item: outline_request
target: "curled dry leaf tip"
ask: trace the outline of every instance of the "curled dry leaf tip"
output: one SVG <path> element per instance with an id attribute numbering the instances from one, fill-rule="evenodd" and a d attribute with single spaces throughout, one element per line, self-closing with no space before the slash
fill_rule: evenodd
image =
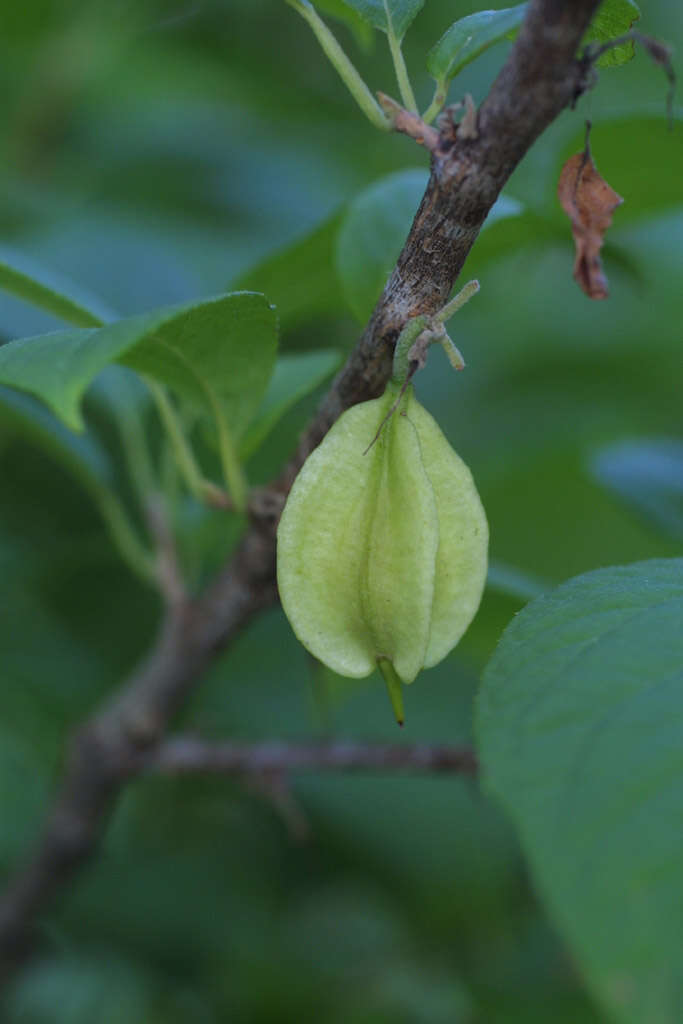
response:
<path id="1" fill-rule="evenodd" d="M 608 282 L 602 266 L 600 252 L 606 232 L 611 223 L 614 210 L 624 201 L 599 174 L 593 161 L 587 137 L 584 151 L 569 158 L 562 168 L 558 185 L 558 196 L 561 204 L 570 219 L 576 250 L 573 276 L 587 296 L 593 299 L 605 299 L 608 295 Z"/>

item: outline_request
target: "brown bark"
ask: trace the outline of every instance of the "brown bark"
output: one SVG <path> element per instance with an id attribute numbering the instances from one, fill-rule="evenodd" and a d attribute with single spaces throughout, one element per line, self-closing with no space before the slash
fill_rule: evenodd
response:
<path id="1" fill-rule="evenodd" d="M 176 737 L 165 741 L 147 764 L 148 771 L 165 774 L 210 773 L 248 776 L 316 771 L 403 772 L 458 773 L 475 775 L 478 763 L 472 750 L 465 747 L 419 744 L 377 744 L 353 742 L 310 743 L 298 744 L 270 742 L 250 745 L 232 742 L 210 743 L 191 737 Z"/>

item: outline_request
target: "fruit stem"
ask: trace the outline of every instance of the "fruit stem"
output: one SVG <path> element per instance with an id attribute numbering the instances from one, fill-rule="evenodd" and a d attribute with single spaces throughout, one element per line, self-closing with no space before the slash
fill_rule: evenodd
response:
<path id="1" fill-rule="evenodd" d="M 402 690 L 402 682 L 395 669 L 391 661 L 385 657 L 378 657 L 377 662 L 379 670 L 385 681 L 396 720 L 399 726 L 403 727 L 405 719 Z"/>
<path id="2" fill-rule="evenodd" d="M 420 334 L 429 325 L 429 317 L 423 313 L 407 321 L 402 330 L 397 341 L 394 354 L 392 379 L 397 384 L 403 384 L 408 378 L 411 360 L 410 353 L 412 346 Z"/>

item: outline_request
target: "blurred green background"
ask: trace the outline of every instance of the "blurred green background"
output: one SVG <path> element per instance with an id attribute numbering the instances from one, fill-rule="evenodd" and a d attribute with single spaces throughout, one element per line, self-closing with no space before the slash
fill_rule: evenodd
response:
<path id="1" fill-rule="evenodd" d="M 132 784 L 113 817 L 100 855 L 40 921 L 39 953 L 2 994 L 2 1021 L 30 1024 L 319 1021 L 331 1024 L 590 1024 L 601 1020 L 536 897 L 510 826 L 472 783 L 457 778 L 335 777 L 312 774 L 293 780 L 293 796 L 311 834 L 303 843 L 262 794 L 226 780 L 152 780 Z M 25 1 L 0 8 L 0 247 L 36 261 L 120 315 L 212 294 L 238 282 L 263 286 L 281 309 L 283 350 L 352 346 L 360 330 L 334 273 L 335 219 L 313 246 L 304 240 L 371 183 L 395 170 L 426 167 L 426 156 L 406 138 L 381 135 L 357 111 L 305 25 L 281 0 Z M 489 517 L 493 564 L 522 575 L 531 591 L 594 567 L 681 553 L 683 484 L 673 471 L 660 482 L 657 458 L 673 452 L 680 473 L 683 306 L 683 129 L 666 130 L 663 74 L 641 53 L 627 67 L 602 72 L 598 86 L 539 141 L 505 189 L 524 211 L 485 232 L 464 273 L 481 278 L 482 294 L 459 314 L 453 333 L 469 367 L 456 378 L 435 352 L 417 390 L 474 473 Z M 109 693 L 151 642 L 160 611 L 157 599 L 123 567 L 83 489 L 13 420 L 0 417 L 0 874 L 8 875 L 37 835 L 69 731 Z M 262 615 L 214 666 L 177 726 L 218 739 L 342 737 L 459 743 L 470 740 L 472 697 L 479 673 L 503 628 L 525 599 L 517 586 L 488 588 L 480 614 L 456 652 L 408 691 L 406 735 L 398 736 L 378 680 L 351 684 L 313 666 L 278 609 Z M 586 116 L 593 121 L 592 148 L 599 169 L 626 202 L 617 210 L 604 255 L 612 296 L 591 304 L 572 280 L 573 247 L 554 192 L 562 160 L 581 147 Z M 424 54 L 454 19 L 473 10 L 471 3 L 429 0 L 406 38 L 406 57 L 422 104 L 432 98 Z M 297 405 L 249 467 L 251 481 L 265 481 L 290 452 L 321 391 Z M 334 23 L 372 87 L 396 93 L 384 40 Z M 208 573 L 235 538 L 235 525 L 188 510 L 186 528 Z M 0 294 L 0 339 L 56 329 L 59 321 Z M 642 29 L 673 44 L 683 40 L 683 7 L 655 0 L 643 4 Z M 464 70 L 450 95 L 470 92 L 480 102 L 506 53 L 503 45 Z M 107 416 L 91 401 L 90 428 L 109 439 Z"/>

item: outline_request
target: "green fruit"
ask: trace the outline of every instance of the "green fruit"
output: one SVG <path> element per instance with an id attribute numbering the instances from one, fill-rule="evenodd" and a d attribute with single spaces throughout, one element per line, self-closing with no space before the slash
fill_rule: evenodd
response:
<path id="1" fill-rule="evenodd" d="M 485 515 L 470 472 L 451 447 L 435 421 L 418 402 L 410 385 L 375 441 L 371 444 L 400 393 L 392 384 L 381 398 L 356 405 L 343 414 L 305 463 L 292 488 L 278 529 L 278 583 L 282 605 L 297 637 L 314 656 L 341 675 L 363 678 L 379 666 L 396 699 L 398 682 L 411 683 L 421 668 L 436 665 L 457 643 L 478 609 L 486 577 L 488 530 Z"/>

